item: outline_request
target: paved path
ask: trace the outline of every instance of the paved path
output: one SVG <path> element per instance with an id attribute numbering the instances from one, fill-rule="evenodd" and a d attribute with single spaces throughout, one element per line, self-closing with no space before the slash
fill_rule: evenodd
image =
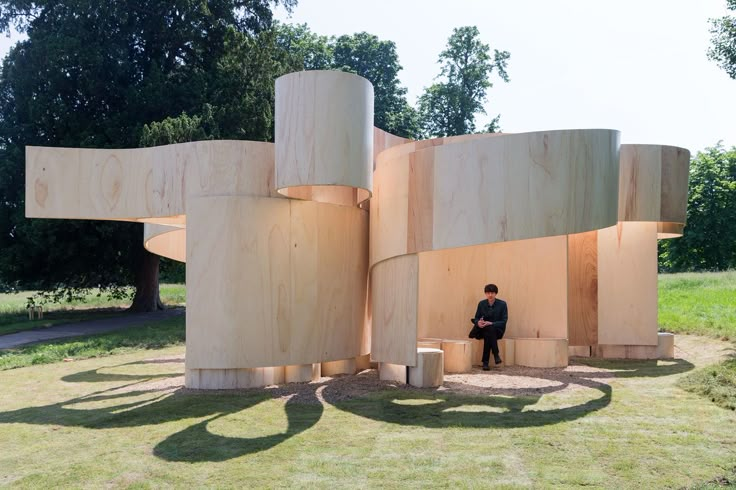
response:
<path id="1" fill-rule="evenodd" d="M 91 320 L 73 323 L 56 325 L 51 327 L 24 331 L 0 336 L 0 349 L 14 348 L 23 345 L 76 336 L 104 333 L 129 327 L 141 326 L 147 323 L 184 315 L 185 308 L 172 308 L 154 312 L 125 314 L 112 318 L 97 320 Z"/>

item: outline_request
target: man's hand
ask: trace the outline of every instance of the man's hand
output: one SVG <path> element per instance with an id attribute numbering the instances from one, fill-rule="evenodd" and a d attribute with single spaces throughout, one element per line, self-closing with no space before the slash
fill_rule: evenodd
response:
<path id="1" fill-rule="evenodd" d="M 483 328 L 491 324 L 491 322 L 486 321 L 483 319 L 479 319 L 477 323 L 477 325 L 481 328 Z"/>

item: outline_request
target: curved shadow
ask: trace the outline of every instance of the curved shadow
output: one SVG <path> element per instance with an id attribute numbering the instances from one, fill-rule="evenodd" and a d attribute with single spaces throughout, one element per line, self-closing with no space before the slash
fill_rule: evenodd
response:
<path id="1" fill-rule="evenodd" d="M 104 369 L 109 369 L 118 368 L 135 365 L 158 364 L 179 363 L 184 362 L 179 360 L 163 361 L 154 360 L 152 361 L 140 361 L 121 364 L 94 369 L 71 374 L 61 378 L 62 381 L 72 383 L 79 383 L 83 382 L 87 383 L 102 382 L 127 381 L 141 381 L 157 379 L 179 377 L 183 375 L 181 372 L 173 373 L 147 374 L 142 373 L 138 374 L 109 373 L 99 372 Z"/>
<path id="2" fill-rule="evenodd" d="M 435 389 L 407 389 L 394 391 L 367 398 L 341 401 L 339 394 L 329 384 L 323 392 L 324 399 L 340 410 L 374 420 L 403 425 L 420 426 L 428 428 L 458 427 L 481 428 L 516 428 L 548 425 L 575 420 L 609 405 L 612 398 L 612 389 L 610 385 L 582 377 L 575 377 L 567 382 L 561 382 L 557 379 L 541 376 L 537 379 L 548 379 L 560 384 L 534 389 L 535 394 L 527 394 L 532 390 L 513 388 L 494 389 L 494 395 L 478 395 L 448 394 Z M 568 407 L 545 409 L 530 409 L 546 394 L 566 389 L 572 383 L 596 391 L 601 395 L 584 403 Z M 446 388 L 460 387 L 460 383 L 444 383 Z"/>
<path id="3" fill-rule="evenodd" d="M 651 378 L 667 376 L 684 373 L 694 369 L 694 365 L 688 361 L 681 359 L 641 360 L 619 359 L 581 358 L 575 358 L 575 364 L 588 366 L 603 369 L 611 370 L 613 372 L 595 373 L 588 373 L 592 377 L 600 379 L 607 378 L 627 378 L 644 377 Z"/>
<path id="4" fill-rule="evenodd" d="M 320 420 L 325 407 L 317 401 L 315 394 L 311 393 L 315 403 L 306 403 L 302 400 L 292 398 L 287 401 L 285 410 L 288 422 L 288 426 L 285 432 L 264 436 L 251 438 L 231 437 L 224 436 L 210 432 L 207 425 L 228 414 L 219 414 L 189 427 L 166 438 L 155 447 L 153 453 L 158 457 L 167 461 L 186 462 L 219 462 L 269 449 L 312 427 Z"/>

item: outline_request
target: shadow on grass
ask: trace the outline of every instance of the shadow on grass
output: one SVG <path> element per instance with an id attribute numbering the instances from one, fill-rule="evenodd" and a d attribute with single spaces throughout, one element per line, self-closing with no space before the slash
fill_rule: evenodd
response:
<path id="1" fill-rule="evenodd" d="M 693 363 L 680 359 L 669 361 L 642 361 L 632 363 L 628 361 L 606 361 L 607 368 L 617 371 L 584 371 L 540 370 L 533 378 L 547 382 L 545 386 L 538 388 L 493 388 L 489 396 L 448 394 L 440 389 L 406 390 L 380 394 L 374 397 L 344 401 L 340 401 L 339 385 L 328 384 L 323 392 L 323 397 L 338 409 L 371 419 L 395 424 L 439 428 L 447 427 L 498 428 L 517 428 L 541 426 L 573 421 L 610 405 L 613 391 L 611 386 L 601 380 L 619 377 L 660 377 L 682 373 L 693 369 Z M 534 408 L 543 395 L 561 391 L 575 384 L 581 389 L 591 391 L 598 396 L 587 401 L 571 406 L 548 408 Z M 509 370 L 497 373 L 509 377 L 530 377 L 528 370 L 519 375 Z M 444 388 L 462 390 L 463 383 L 444 382 Z"/>
<path id="2" fill-rule="evenodd" d="M 220 418 L 248 410 L 274 397 L 274 389 L 257 389 L 232 392 L 195 392 L 178 388 L 176 383 L 170 383 L 167 378 L 182 377 L 181 373 L 108 373 L 92 370 L 65 376 L 63 381 L 77 383 L 124 382 L 113 387 L 59 403 L 44 406 L 30 407 L 0 413 L 0 424 L 19 423 L 41 425 L 77 427 L 97 430 L 158 425 L 191 419 L 195 420 L 191 425 L 166 437 L 154 447 L 153 453 L 162 460 L 184 462 L 218 462 L 270 449 L 316 425 L 322 417 L 325 401 L 340 410 L 366 418 L 394 424 L 429 427 L 508 428 L 543 426 L 576 420 L 608 406 L 612 398 L 612 387 L 600 379 L 619 376 L 668 376 L 692 369 L 692 364 L 679 360 L 655 369 L 645 363 L 638 368 L 623 361 L 618 372 L 596 371 L 540 371 L 535 378 L 548 382 L 530 394 L 530 388 L 489 388 L 487 395 L 471 395 L 452 393 L 438 389 L 416 389 L 377 381 L 375 371 L 368 371 L 356 376 L 339 376 L 320 383 L 283 385 L 275 391 L 288 400 L 283 406 L 288 424 L 284 431 L 257 437 L 232 437 L 214 433 L 209 426 Z M 544 395 L 560 391 L 573 383 L 595 397 L 571 406 L 535 408 Z M 122 369 L 143 364 L 162 366 L 166 361 L 134 363 L 110 366 L 103 369 Z M 461 390 L 461 383 L 447 382 L 445 389 Z M 514 377 L 512 370 L 500 374 Z M 353 398 L 345 400 L 345 393 L 352 393 Z M 172 364 L 182 359 L 169 359 Z"/>

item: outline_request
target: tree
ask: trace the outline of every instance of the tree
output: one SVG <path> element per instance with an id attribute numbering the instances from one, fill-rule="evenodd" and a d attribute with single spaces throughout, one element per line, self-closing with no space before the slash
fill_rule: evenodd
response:
<path id="1" fill-rule="evenodd" d="M 725 16 L 720 18 L 710 20 L 711 24 L 710 32 L 712 36 L 711 40 L 712 45 L 708 51 L 708 57 L 712 60 L 717 62 L 721 68 L 725 70 L 730 77 L 736 79 L 736 18 L 732 16 Z M 727 8 L 732 11 L 736 11 L 736 0 L 727 0 Z"/>
<path id="2" fill-rule="evenodd" d="M 708 271 L 723 270 L 736 267 L 736 147 L 726 150 L 720 145 L 701 151 L 692 160 L 690 166 L 687 218 L 685 230 L 681 238 L 660 241 L 660 268 L 668 272 L 691 271 Z"/>
<path id="3" fill-rule="evenodd" d="M 506 51 L 495 50 L 492 58 L 489 46 L 480 40 L 480 34 L 476 26 L 455 28 L 446 48 L 439 56 L 438 62 L 441 66 L 440 81 L 427 88 L 419 99 L 419 117 L 424 137 L 435 137 L 457 135 L 472 133 L 476 131 L 475 118 L 478 113 L 485 114 L 484 104 L 487 98 L 487 90 L 492 87 L 490 78 L 494 70 L 503 81 L 508 82 L 509 78 L 506 69 L 510 54 Z M 495 131 L 498 127 L 498 116 L 485 129 Z"/>
<path id="4" fill-rule="evenodd" d="M 406 88 L 401 86 L 398 74 L 402 68 L 399 62 L 395 44 L 391 41 L 382 41 L 376 36 L 365 32 L 329 38 L 312 33 L 306 25 L 279 25 L 277 45 L 283 51 L 285 59 L 284 65 L 289 71 L 327 69 L 341 70 L 362 76 L 372 83 L 374 90 L 374 126 L 400 136 L 414 138 L 418 135 L 417 113 L 406 100 Z"/>
<path id="5" fill-rule="evenodd" d="M 398 73 L 402 68 L 399 63 L 395 43 L 391 41 L 381 41 L 377 36 L 364 32 L 351 35 L 344 35 L 334 39 L 334 68 L 354 73 L 368 79 L 374 86 L 374 125 L 393 134 L 405 137 L 416 137 L 418 129 L 416 112 L 406 101 L 406 89 L 400 85 Z"/>
<path id="6" fill-rule="evenodd" d="M 151 291 L 154 263 L 146 257 L 139 224 L 36 220 L 24 220 L 24 145 L 112 148 L 138 147 L 144 123 L 201 111 L 208 100 L 227 96 L 233 89 L 232 80 L 212 78 L 228 73 L 228 55 L 237 50 L 233 46 L 254 48 L 253 38 L 268 30 L 272 23 L 270 4 L 281 3 L 291 9 L 296 0 L 123 0 L 115 3 L 89 0 L 50 1 L 0 0 L 0 29 L 7 31 L 11 25 L 29 37 L 15 46 L 4 61 L 0 80 L 0 249 L 0 282 L 19 282 L 45 288 L 64 287 L 116 286 L 135 283 L 138 292 Z M 230 133 L 267 136 L 273 120 L 268 118 L 262 105 L 250 113 L 252 118 L 227 125 L 228 117 L 236 118 L 230 107 L 220 106 L 221 123 Z M 265 82 L 248 73 L 238 75 L 254 83 L 241 87 L 238 103 L 260 102 L 263 94 L 249 92 L 254 87 L 262 87 Z M 135 294 L 132 310 L 148 309 L 160 303 L 156 295 Z"/>

